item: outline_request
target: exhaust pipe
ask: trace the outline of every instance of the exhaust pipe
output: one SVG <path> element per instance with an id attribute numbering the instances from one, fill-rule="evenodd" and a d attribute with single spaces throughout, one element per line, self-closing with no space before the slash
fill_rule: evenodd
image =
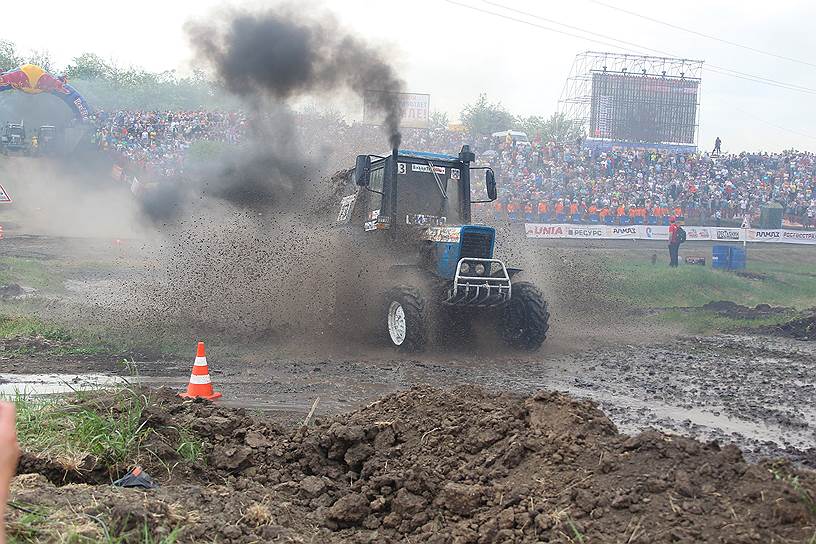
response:
<path id="1" fill-rule="evenodd" d="M 398 185 L 398 177 L 397 173 L 398 169 L 398 148 L 394 147 L 392 150 L 392 184 L 391 199 L 391 222 L 390 227 L 392 239 L 396 239 L 397 235 L 397 226 L 399 222 L 397 219 L 397 205 L 399 196 Z"/>

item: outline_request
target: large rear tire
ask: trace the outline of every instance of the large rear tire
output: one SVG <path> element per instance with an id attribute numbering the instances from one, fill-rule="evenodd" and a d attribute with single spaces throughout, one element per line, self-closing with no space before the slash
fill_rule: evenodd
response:
<path id="1" fill-rule="evenodd" d="M 512 283 L 512 297 L 505 307 L 501 319 L 501 334 L 504 341 L 510 348 L 526 351 L 534 351 L 540 348 L 546 338 L 546 334 L 549 327 L 549 314 L 546 302 L 542 294 L 533 284 L 526 282 Z"/>
<path id="2" fill-rule="evenodd" d="M 428 305 L 420 290 L 412 287 L 401 286 L 389 290 L 386 294 L 383 316 L 385 320 L 385 329 L 386 337 L 392 345 L 402 351 L 411 352 L 423 351 L 427 343 L 428 335 Z"/>

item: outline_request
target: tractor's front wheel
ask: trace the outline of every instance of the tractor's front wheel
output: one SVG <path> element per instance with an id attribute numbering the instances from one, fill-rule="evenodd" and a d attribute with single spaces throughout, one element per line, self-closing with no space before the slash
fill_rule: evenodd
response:
<path id="1" fill-rule="evenodd" d="M 501 319 L 501 330 L 502 338 L 508 346 L 518 350 L 533 351 L 539 349 L 546 338 L 546 334 L 549 327 L 549 313 L 542 294 L 533 284 L 526 282 L 512 283 L 511 299 L 505 307 Z"/>
<path id="2" fill-rule="evenodd" d="M 419 290 L 411 287 L 398 287 L 388 291 L 385 302 L 384 315 L 386 322 L 386 331 L 392 345 L 403 351 L 415 352 L 422 351 L 427 343 L 428 327 L 427 302 Z"/>

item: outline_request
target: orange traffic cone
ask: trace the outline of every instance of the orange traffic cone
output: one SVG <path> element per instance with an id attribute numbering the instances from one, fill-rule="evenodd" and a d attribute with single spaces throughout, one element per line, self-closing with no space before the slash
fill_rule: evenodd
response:
<path id="1" fill-rule="evenodd" d="M 219 392 L 215 392 L 212 385 L 208 370 L 204 342 L 198 342 L 196 357 L 186 392 L 178 393 L 181 398 L 204 398 L 208 400 L 216 400 L 223 395 Z"/>

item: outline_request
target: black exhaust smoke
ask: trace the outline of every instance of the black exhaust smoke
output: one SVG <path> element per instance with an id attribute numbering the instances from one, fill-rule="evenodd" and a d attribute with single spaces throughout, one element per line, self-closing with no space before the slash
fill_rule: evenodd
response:
<path id="1" fill-rule="evenodd" d="M 260 13 L 236 12 L 228 13 L 222 24 L 192 23 L 187 29 L 194 47 L 201 57 L 213 65 L 223 85 L 230 91 L 242 97 L 267 96 L 283 101 L 305 94 L 328 93 L 346 87 L 362 97 L 368 91 L 385 91 L 369 94 L 374 107 L 382 111 L 390 147 L 398 147 L 400 142 L 399 124 L 402 113 L 397 93 L 403 90 L 404 85 L 393 69 L 378 52 L 340 28 L 334 20 L 325 17 L 320 20 L 308 20 L 299 18 L 290 11 L 278 8 Z"/>

